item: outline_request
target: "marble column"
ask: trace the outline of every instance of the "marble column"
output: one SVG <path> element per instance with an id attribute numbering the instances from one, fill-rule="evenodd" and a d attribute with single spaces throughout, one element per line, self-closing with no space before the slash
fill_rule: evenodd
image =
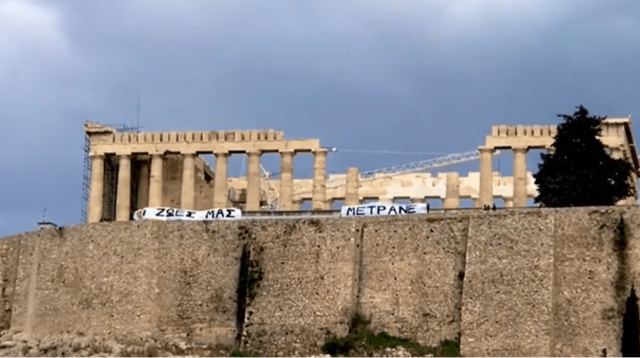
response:
<path id="1" fill-rule="evenodd" d="M 345 205 L 359 205 L 359 169 L 356 167 L 350 167 L 347 171 L 346 179 L 345 192 Z"/>
<path id="2" fill-rule="evenodd" d="M 479 199 L 476 206 L 481 207 L 487 205 L 491 206 L 493 203 L 493 182 L 492 159 L 493 148 L 485 147 L 479 147 L 480 157 L 480 172 L 479 195 Z"/>
<path id="3" fill-rule="evenodd" d="M 286 151 L 280 153 L 281 157 L 280 190 L 278 201 L 279 210 L 293 210 L 293 191 L 294 187 L 293 180 L 293 165 L 294 151 Z"/>
<path id="4" fill-rule="evenodd" d="M 99 222 L 102 217 L 104 186 L 104 155 L 91 155 L 91 177 L 87 221 L 89 223 Z"/>
<path id="5" fill-rule="evenodd" d="M 511 208 L 515 205 L 514 204 L 513 198 L 508 198 L 507 197 L 503 198 L 503 199 L 505 207 L 510 208 Z"/>
<path id="6" fill-rule="evenodd" d="M 163 205 L 162 195 L 163 191 L 163 164 L 164 160 L 163 155 L 159 154 L 153 154 L 151 157 L 150 184 L 149 185 L 149 194 L 148 207 L 162 207 Z"/>
<path id="7" fill-rule="evenodd" d="M 456 172 L 450 172 L 446 174 L 446 189 L 443 207 L 446 209 L 458 208 L 460 206 L 459 193 L 459 174 Z"/>
<path id="8" fill-rule="evenodd" d="M 195 209 L 195 153 L 182 153 L 183 161 L 182 181 L 181 192 L 181 208 L 192 210 Z"/>
<path id="9" fill-rule="evenodd" d="M 131 186 L 131 159 L 130 155 L 118 155 L 119 164 L 117 186 L 116 211 L 116 221 L 129 221 L 130 219 Z"/>
<path id="10" fill-rule="evenodd" d="M 514 207 L 527 207 L 527 197 L 526 156 L 527 150 L 526 146 L 521 148 L 512 148 L 514 154 L 513 175 L 513 203 Z"/>
<path id="11" fill-rule="evenodd" d="M 326 195 L 326 167 L 327 149 L 319 149 L 314 152 L 314 164 L 313 168 L 314 172 L 313 180 L 312 205 L 313 210 L 327 210 Z"/>
<path id="12" fill-rule="evenodd" d="M 260 209 L 260 185 L 261 181 L 260 168 L 260 161 L 261 153 L 257 151 L 253 152 L 248 152 L 247 185 L 246 196 L 246 204 L 245 209 L 248 211 L 256 211 Z"/>
<path id="13" fill-rule="evenodd" d="M 216 158 L 215 171 L 214 185 L 213 206 L 215 208 L 223 208 L 228 206 L 228 190 L 227 186 L 228 178 L 228 162 L 229 154 L 226 152 L 214 152 Z"/>

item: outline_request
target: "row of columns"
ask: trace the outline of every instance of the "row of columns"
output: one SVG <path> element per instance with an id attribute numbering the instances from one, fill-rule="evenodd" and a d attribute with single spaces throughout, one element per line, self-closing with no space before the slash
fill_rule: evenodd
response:
<path id="1" fill-rule="evenodd" d="M 360 205 L 359 184 L 359 170 L 355 166 L 347 169 L 345 188 L 345 196 L 344 205 Z M 454 172 L 446 173 L 446 191 L 443 204 L 445 208 L 458 208 L 460 204 L 459 187 L 460 183 L 459 174 Z M 411 198 L 412 203 L 424 203 L 425 198 Z M 389 198 L 380 200 L 387 200 L 391 201 L 392 199 Z"/>
<path id="2" fill-rule="evenodd" d="M 116 221 L 130 221 L 131 209 L 131 155 L 118 155 L 118 173 L 116 203 Z M 93 155 L 88 211 L 88 222 L 97 222 L 101 220 L 103 215 L 104 177 L 105 155 Z M 247 152 L 248 158 L 246 202 L 244 210 L 251 211 L 260 210 L 261 173 L 260 160 L 262 152 L 256 151 Z M 314 151 L 312 209 L 317 210 L 325 210 L 329 208 L 326 202 L 326 162 L 327 152 L 324 148 Z M 294 210 L 293 195 L 293 167 L 294 151 L 285 151 L 280 153 L 281 157 L 281 175 L 278 206 L 280 210 Z M 140 180 L 148 181 L 148 207 L 163 207 L 163 168 L 164 156 L 160 154 L 152 154 L 151 159 L 150 174 L 148 179 L 141 176 Z M 216 158 L 213 199 L 212 207 L 225 207 L 229 206 L 227 181 L 229 152 L 214 152 Z M 181 195 L 181 207 L 189 209 L 195 207 L 195 153 L 182 153 L 183 163 Z"/>
<path id="3" fill-rule="evenodd" d="M 512 147 L 513 155 L 513 197 L 512 202 L 506 204 L 509 206 L 518 207 L 523 207 L 527 206 L 527 175 L 526 156 L 528 149 L 527 147 Z M 479 196 L 478 207 L 491 206 L 493 203 L 493 172 L 492 163 L 494 148 L 488 147 L 479 147 L 480 157 L 480 173 Z"/>

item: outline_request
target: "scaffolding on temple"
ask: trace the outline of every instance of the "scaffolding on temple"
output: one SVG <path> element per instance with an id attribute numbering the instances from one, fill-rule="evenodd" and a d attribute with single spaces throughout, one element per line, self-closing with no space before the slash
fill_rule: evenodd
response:
<path id="1" fill-rule="evenodd" d="M 84 154 L 83 161 L 82 191 L 81 202 L 81 222 L 86 223 L 88 216 L 88 205 L 90 192 L 91 172 L 90 143 L 89 135 L 85 133 L 83 150 Z M 107 205 L 107 211 L 103 212 L 108 216 L 111 215 L 115 218 L 115 195 L 117 176 L 117 165 L 115 168 L 107 163 L 107 158 L 105 158 L 105 175 L 107 188 L 112 191 L 110 194 L 113 196 L 111 205 Z M 134 126 L 130 126 L 126 124 L 113 125 L 111 124 L 106 124 L 106 126 L 110 126 L 117 127 L 118 132 L 139 132 L 142 127 L 138 125 Z M 108 194 L 106 198 L 110 198 Z"/>
<path id="2" fill-rule="evenodd" d="M 82 183 L 82 192 L 81 213 L 81 217 L 80 219 L 82 223 L 87 222 L 87 210 L 89 197 L 90 183 L 91 164 L 90 153 L 90 140 L 88 134 L 85 133 L 84 144 L 83 172 Z"/>

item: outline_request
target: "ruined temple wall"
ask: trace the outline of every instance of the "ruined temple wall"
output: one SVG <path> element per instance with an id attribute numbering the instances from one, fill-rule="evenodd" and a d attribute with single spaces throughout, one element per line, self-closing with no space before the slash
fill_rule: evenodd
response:
<path id="1" fill-rule="evenodd" d="M 211 209 L 213 205 L 214 180 L 212 179 L 208 181 L 205 179 L 205 175 L 201 168 L 196 167 L 195 184 L 195 198 L 194 202 L 196 210 L 202 210 Z"/>
<path id="2" fill-rule="evenodd" d="M 183 160 L 181 156 L 177 155 L 166 155 L 163 166 L 163 205 L 171 207 L 182 208 L 181 202 L 182 184 Z M 212 208 L 213 198 L 213 190 L 214 180 L 206 181 L 202 166 L 206 163 L 196 163 L 194 170 L 196 171 L 194 189 L 195 195 L 194 202 L 195 208 L 186 208 L 187 209 L 203 210 Z M 198 158 L 195 160 L 199 161 L 202 159 Z"/>
<path id="3" fill-rule="evenodd" d="M 164 160 L 163 169 L 162 202 L 163 206 L 174 207 L 179 208 L 181 200 L 182 176 L 183 166 L 183 162 L 180 156 L 172 155 L 166 155 Z"/>

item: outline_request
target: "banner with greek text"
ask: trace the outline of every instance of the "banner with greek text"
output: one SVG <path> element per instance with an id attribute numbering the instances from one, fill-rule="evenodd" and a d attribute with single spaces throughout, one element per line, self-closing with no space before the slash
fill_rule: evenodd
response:
<path id="1" fill-rule="evenodd" d="M 369 203 L 371 204 L 366 204 L 354 206 L 342 206 L 341 211 L 341 217 L 368 216 L 389 216 L 398 215 L 421 214 L 427 214 L 427 205 L 422 203 L 418 204 L 395 204 Z"/>
<path id="2" fill-rule="evenodd" d="M 198 221 L 230 220 L 242 218 L 242 214 L 241 210 L 236 208 L 217 208 L 206 210 L 190 210 L 166 207 L 158 208 L 150 208 L 148 207 L 135 211 L 133 216 L 134 220 L 153 220 L 170 221 L 175 220 Z"/>

